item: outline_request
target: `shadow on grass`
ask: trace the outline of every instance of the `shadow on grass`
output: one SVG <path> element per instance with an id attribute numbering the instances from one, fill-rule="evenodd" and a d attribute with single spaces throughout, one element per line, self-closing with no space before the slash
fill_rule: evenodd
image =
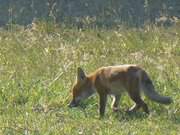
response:
<path id="1" fill-rule="evenodd" d="M 173 123 L 178 124 L 180 124 L 180 112 L 176 112 L 178 113 L 172 113 L 170 119 Z M 180 110 L 179 109 L 179 111 L 180 111 Z"/>
<path id="2" fill-rule="evenodd" d="M 127 113 L 126 111 L 121 111 L 117 112 L 114 112 L 113 116 L 120 121 L 127 121 L 138 120 L 142 120 L 148 118 L 149 115 L 145 113 L 140 111 L 131 113 Z"/>
<path id="3" fill-rule="evenodd" d="M 127 112 L 123 110 L 119 110 L 118 112 L 113 112 L 109 110 L 111 108 L 107 107 L 106 113 L 105 111 L 105 116 L 102 118 L 101 119 L 99 115 L 99 113 L 98 104 L 94 105 L 89 105 L 82 103 L 83 104 L 79 104 L 81 105 L 77 107 L 79 110 L 79 111 L 83 112 L 85 117 L 100 118 L 101 120 L 104 119 L 106 119 L 114 117 L 116 119 L 120 120 L 120 121 L 124 120 L 129 121 L 137 119 L 146 119 L 148 116 L 149 115 L 141 111 L 131 113 L 127 113 Z M 93 115 L 92 113 L 93 110 Z"/>

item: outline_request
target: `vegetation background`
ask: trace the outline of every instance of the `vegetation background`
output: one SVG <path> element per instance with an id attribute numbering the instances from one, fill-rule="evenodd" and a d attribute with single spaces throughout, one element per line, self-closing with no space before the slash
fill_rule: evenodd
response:
<path id="1" fill-rule="evenodd" d="M 137 135 L 141 134 L 150 135 L 180 135 L 180 25 L 179 21 L 180 13 L 180 0 L 139 0 L 135 1 L 131 0 L 78 0 L 74 1 L 70 0 L 53 0 L 49 1 L 45 0 L 0 0 L 0 22 L 1 26 L 0 31 L 0 134 L 9 135 L 55 135 Z M 67 107 L 72 97 L 71 92 L 71 88 L 76 77 L 77 67 L 82 66 L 88 74 L 89 73 L 102 66 L 125 64 L 137 64 L 143 67 L 149 73 L 158 92 L 165 95 L 171 96 L 174 102 L 170 105 L 166 106 L 151 101 L 145 97 L 144 98 L 150 109 L 150 115 L 147 115 L 140 111 L 131 115 L 126 114 L 125 110 L 133 104 L 129 97 L 125 94 L 120 101 L 121 112 L 113 113 L 110 107 L 111 98 L 109 98 L 105 118 L 100 120 L 98 112 L 98 94 L 83 102 L 80 107 L 73 109 Z"/>
<path id="2" fill-rule="evenodd" d="M 79 27 L 83 27 L 84 25 L 88 25 L 92 27 L 98 27 L 118 25 L 122 24 L 130 26 L 142 26 L 146 24 L 153 23 L 157 23 L 161 24 L 162 22 L 166 25 L 171 25 L 175 22 L 180 18 L 180 0 L 135 0 L 137 1 L 131 0 L 75 0 L 77 1 L 71 0 L 0 0 L 0 15 L 1 17 L 0 21 L 0 25 L 4 25 L 8 23 L 22 24 L 25 25 L 30 24 L 38 19 L 52 21 L 57 23 L 74 25 L 78 25 Z"/>

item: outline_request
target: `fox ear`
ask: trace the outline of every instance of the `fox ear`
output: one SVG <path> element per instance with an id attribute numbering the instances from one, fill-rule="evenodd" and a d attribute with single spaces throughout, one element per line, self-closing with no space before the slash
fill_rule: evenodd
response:
<path id="1" fill-rule="evenodd" d="M 82 68 L 78 67 L 77 70 L 77 80 L 81 81 L 85 79 L 86 77 L 85 73 Z"/>

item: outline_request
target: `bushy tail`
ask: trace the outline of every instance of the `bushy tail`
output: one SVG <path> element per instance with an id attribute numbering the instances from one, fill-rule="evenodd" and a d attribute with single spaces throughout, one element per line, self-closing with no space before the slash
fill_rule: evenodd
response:
<path id="1" fill-rule="evenodd" d="M 172 100 L 170 97 L 164 96 L 159 95 L 155 90 L 152 82 L 145 71 L 143 71 L 144 73 L 143 72 L 141 80 L 142 82 L 142 87 L 141 85 L 143 92 L 144 90 L 144 94 L 150 99 L 159 103 L 165 104 L 169 104 L 173 101 Z"/>

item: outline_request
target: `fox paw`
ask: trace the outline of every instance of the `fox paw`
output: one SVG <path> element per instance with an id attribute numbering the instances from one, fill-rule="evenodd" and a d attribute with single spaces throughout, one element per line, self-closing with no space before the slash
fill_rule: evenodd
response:
<path id="1" fill-rule="evenodd" d="M 119 110 L 119 108 L 115 107 L 113 107 L 113 112 L 118 112 Z"/>
<path id="2" fill-rule="evenodd" d="M 125 112 L 128 114 L 132 114 L 133 113 L 137 111 L 132 109 L 127 109 Z"/>

